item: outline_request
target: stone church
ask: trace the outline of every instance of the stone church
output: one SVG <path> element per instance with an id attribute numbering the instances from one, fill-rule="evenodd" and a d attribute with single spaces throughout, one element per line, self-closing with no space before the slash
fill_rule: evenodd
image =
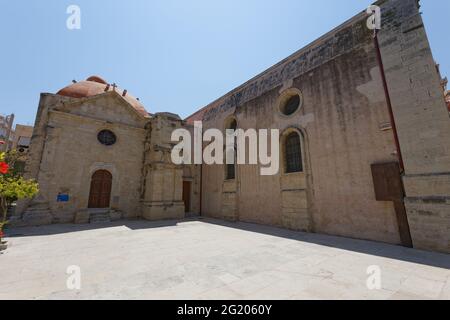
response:
<path id="1" fill-rule="evenodd" d="M 298 230 L 385 242 L 450 253 L 450 121 L 440 77 L 428 41 L 417 0 L 390 0 L 377 2 L 382 10 L 382 29 L 376 34 L 366 26 L 367 14 L 362 12 L 297 52 L 185 119 L 170 113 L 150 114 L 140 102 L 129 93 L 97 76 L 73 83 L 56 93 L 41 93 L 26 175 L 39 181 L 41 192 L 34 200 L 19 204 L 11 222 L 16 225 L 106 221 L 124 218 L 177 219 L 193 214 L 214 218 L 263 224 Z M 170 153 L 175 144 L 171 139 L 171 133 L 178 128 L 193 130 L 194 121 L 203 121 L 204 128 L 280 129 L 281 167 L 276 176 L 260 176 L 260 165 L 173 165 Z"/>

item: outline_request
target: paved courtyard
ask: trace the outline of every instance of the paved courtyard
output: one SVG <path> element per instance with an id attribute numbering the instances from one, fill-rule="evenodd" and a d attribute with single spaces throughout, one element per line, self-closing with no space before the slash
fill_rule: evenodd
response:
<path id="1" fill-rule="evenodd" d="M 243 223 L 229 223 L 206 219 L 162 222 L 128 221 L 114 224 L 76 225 L 57 225 L 34 228 L 21 228 L 9 230 L 10 247 L 0 257 L 0 299 L 422 299 L 450 299 L 450 255 L 431 253 L 378 243 L 312 234 L 307 234 Z M 66 284 L 68 277 L 67 268 L 72 265 L 81 267 L 81 290 L 68 290 Z M 378 266 L 381 273 L 381 290 L 369 290 L 366 283 L 369 276 L 367 270 L 369 266 Z"/>

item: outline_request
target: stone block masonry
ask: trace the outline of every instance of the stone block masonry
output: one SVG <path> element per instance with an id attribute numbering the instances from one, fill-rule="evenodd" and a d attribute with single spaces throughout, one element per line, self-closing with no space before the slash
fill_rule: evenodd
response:
<path id="1" fill-rule="evenodd" d="M 383 60 L 402 153 L 405 165 L 404 179 L 406 195 L 406 206 L 414 247 L 450 253 L 450 120 L 443 95 L 440 76 L 427 38 L 425 27 L 419 12 L 419 2 L 415 0 L 392 0 L 390 1 L 381 1 L 383 27 L 379 35 Z"/>

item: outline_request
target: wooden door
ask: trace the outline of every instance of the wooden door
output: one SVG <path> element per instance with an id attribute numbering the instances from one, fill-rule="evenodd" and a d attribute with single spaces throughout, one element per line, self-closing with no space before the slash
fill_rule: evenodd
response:
<path id="1" fill-rule="evenodd" d="M 105 170 L 99 170 L 94 173 L 92 177 L 90 189 L 89 203 L 88 208 L 109 208 L 110 204 L 111 193 L 112 183 L 112 177 L 111 173 Z"/>
<path id="2" fill-rule="evenodd" d="M 183 181 L 183 201 L 185 205 L 185 213 L 190 212 L 191 208 L 190 209 L 191 193 L 191 182 L 187 181 Z"/>

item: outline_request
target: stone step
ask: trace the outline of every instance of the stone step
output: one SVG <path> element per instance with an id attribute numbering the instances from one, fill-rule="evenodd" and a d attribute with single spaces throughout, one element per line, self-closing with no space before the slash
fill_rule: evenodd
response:
<path id="1" fill-rule="evenodd" d="M 91 219 L 90 222 L 91 224 L 96 223 L 104 223 L 111 222 L 111 220 L 106 218 L 104 219 Z"/>
<path id="2" fill-rule="evenodd" d="M 92 214 L 89 216 L 94 217 L 109 217 L 109 213 L 103 213 L 99 214 Z"/>
<path id="3" fill-rule="evenodd" d="M 109 214 L 110 210 L 111 209 L 88 209 L 88 210 L 91 215 L 100 214 Z"/>
<path id="4" fill-rule="evenodd" d="M 15 227 L 24 226 L 34 226 L 47 225 L 52 224 L 53 218 L 52 214 L 49 210 L 41 209 L 30 208 L 30 209 L 24 212 L 22 217 L 11 217 L 9 220 L 11 226 L 17 226 Z"/>
<path id="5" fill-rule="evenodd" d="M 100 210 L 90 210 L 90 215 L 89 222 L 92 223 L 102 223 L 111 222 L 111 219 L 109 210 L 99 209 Z"/>
<path id="6" fill-rule="evenodd" d="M 90 222 L 90 224 L 103 223 L 109 223 L 112 221 L 109 219 L 91 219 Z"/>

